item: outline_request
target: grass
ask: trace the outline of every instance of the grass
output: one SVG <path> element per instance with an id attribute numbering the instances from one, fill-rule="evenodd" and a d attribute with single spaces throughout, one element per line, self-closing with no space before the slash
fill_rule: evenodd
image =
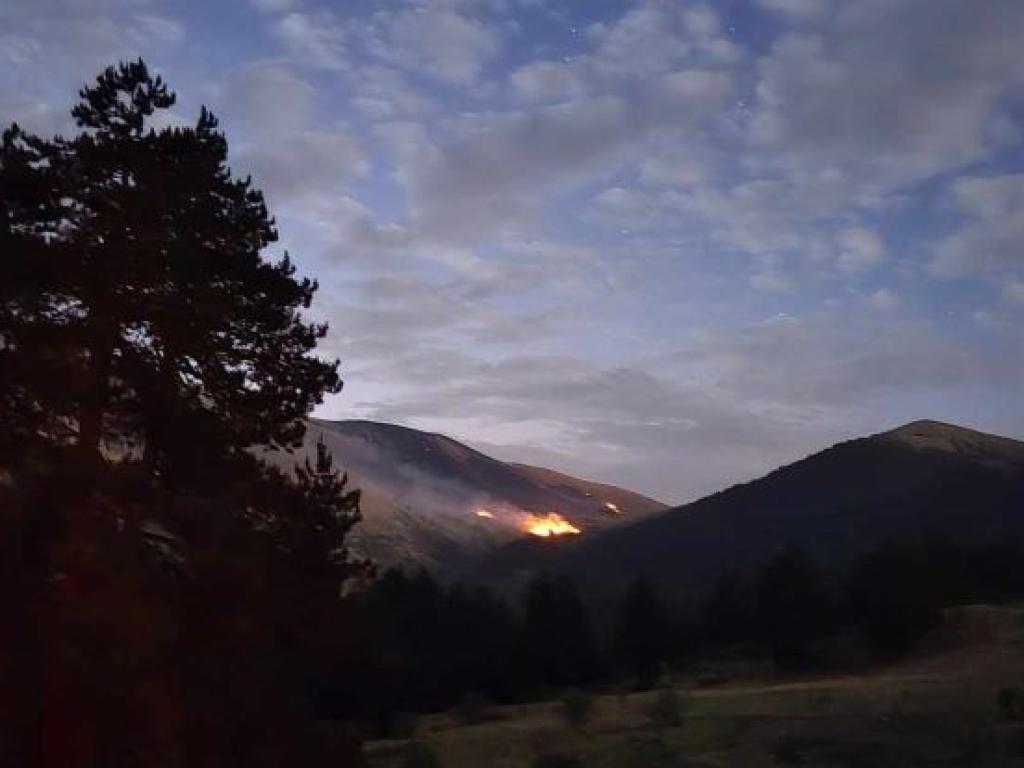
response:
<path id="1" fill-rule="evenodd" d="M 685 704 L 680 726 L 651 723 L 650 713 L 665 691 L 595 696 L 585 733 L 566 724 L 559 701 L 493 708 L 489 721 L 465 726 L 451 713 L 424 717 L 416 737 L 432 745 L 444 768 L 530 768 L 538 756 L 552 753 L 577 758 L 585 768 L 656 768 L 663 765 L 713 768 L 794 765 L 879 768 L 913 766 L 1024 766 L 1024 724 L 1006 721 L 999 709 L 1000 690 L 1024 683 L 1024 610 L 971 607 L 957 612 L 954 622 L 962 643 L 943 652 L 902 665 L 855 676 L 736 682 L 713 687 L 698 687 L 691 681 L 676 681 L 675 692 Z M 365 749 L 371 768 L 397 768 L 402 765 L 402 740 L 371 742 Z"/>

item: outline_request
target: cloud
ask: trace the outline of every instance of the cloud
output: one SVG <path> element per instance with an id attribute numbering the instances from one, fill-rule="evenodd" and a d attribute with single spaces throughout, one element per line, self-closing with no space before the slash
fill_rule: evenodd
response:
<path id="1" fill-rule="evenodd" d="M 762 151 L 761 165 L 783 171 L 807 185 L 830 176 L 843 181 L 849 202 L 862 202 L 900 187 L 982 158 L 1007 139 L 1009 124 L 1000 98 L 1024 82 L 1024 60 L 1019 54 L 1019 42 L 1024 32 L 1024 6 L 1015 0 L 991 0 L 980 14 L 974 5 L 956 0 L 868 0 L 846 6 L 819 31 L 786 35 L 774 43 L 769 54 L 758 61 L 757 97 L 750 122 L 750 137 L 754 147 Z"/>
<path id="2" fill-rule="evenodd" d="M 216 106 L 225 128 L 232 138 L 232 166 L 238 172 L 252 174 L 257 185 L 266 191 L 272 206 L 291 204 L 323 194 L 342 194 L 346 183 L 370 173 L 369 155 L 344 124 L 315 129 L 315 90 L 291 65 L 277 61 L 259 61 L 246 64 L 229 73 L 213 91 Z"/>
<path id="3" fill-rule="evenodd" d="M 327 70 L 346 70 L 349 66 L 346 45 L 346 31 L 330 12 L 323 11 L 314 15 L 293 11 L 277 19 L 274 24 L 274 31 L 294 61 L 308 67 Z"/>
<path id="4" fill-rule="evenodd" d="M 1014 280 L 1003 286 L 1003 296 L 1005 300 L 1013 304 L 1024 306 L 1024 282 L 1018 280 Z"/>
<path id="5" fill-rule="evenodd" d="M 153 11 L 148 4 L 127 0 L 110 0 L 106 2 L 71 2 L 67 0 L 38 0 L 30 3 L 6 3 L 3 8 L 0 32 L 0 86 L 5 92 L 18 94 L 16 100 L 7 96 L 6 100 L 23 106 L 22 114 L 5 114 L 5 119 L 40 118 L 42 110 L 35 106 L 36 102 L 48 103 L 55 93 L 70 95 L 110 64 L 143 56 L 152 64 L 155 58 L 166 54 L 186 38 L 186 28 L 181 21 L 169 15 Z"/>
<path id="6" fill-rule="evenodd" d="M 769 268 L 756 273 L 749 278 L 749 286 L 755 290 L 771 293 L 785 293 L 793 290 L 793 283 L 787 278 L 779 272 Z"/>
<path id="7" fill-rule="evenodd" d="M 352 78 L 352 86 L 356 93 L 352 100 L 353 106 L 368 119 L 374 121 L 395 121 L 400 118 L 425 116 L 440 111 L 437 101 L 411 85 L 406 75 L 392 67 L 371 64 L 358 67 Z"/>
<path id="8" fill-rule="evenodd" d="M 886 288 L 880 288 L 866 297 L 865 302 L 870 309 L 881 312 L 889 312 L 895 310 L 900 304 L 898 296 L 892 291 Z"/>
<path id="9" fill-rule="evenodd" d="M 397 11 L 386 10 L 375 12 L 370 25 L 363 29 L 364 41 L 370 52 L 380 60 L 451 85 L 466 86 L 476 84 L 487 64 L 499 53 L 499 35 L 485 19 L 473 13 L 473 3 L 458 3 L 453 0 L 424 0 Z"/>
<path id="10" fill-rule="evenodd" d="M 398 371 L 404 381 L 417 383 L 352 405 L 363 416 L 440 429 L 471 440 L 482 435 L 503 435 L 506 454 L 520 460 L 543 459 L 567 470 L 622 483 L 671 500 L 693 497 L 748 478 L 842 438 L 883 429 L 916 415 L 909 402 L 936 401 L 979 387 L 1024 384 L 1024 364 L 997 351 L 967 349 L 940 336 L 934 328 L 922 322 L 864 315 L 854 322 L 826 314 L 803 319 L 785 315 L 735 328 L 701 331 L 678 345 L 673 353 L 604 365 L 570 354 L 512 354 L 491 360 L 416 330 L 411 309 L 407 327 L 417 342 L 373 354 L 373 344 L 362 351 L 378 362 L 360 376 L 394 382 Z M 443 300 L 424 297 L 425 315 L 447 312 Z M 409 303 L 421 291 L 405 285 L 393 299 Z M 377 330 L 379 319 L 366 325 Z"/>
<path id="11" fill-rule="evenodd" d="M 425 162 L 415 164 L 410 175 L 416 212 L 426 229 L 464 236 L 515 223 L 530 213 L 537 201 L 537 193 L 557 185 L 579 183 L 609 170 L 617 161 L 617 155 L 661 129 L 680 134 L 717 110 L 732 90 L 731 78 L 720 72 L 690 70 L 669 74 L 626 96 L 606 96 L 499 116 L 474 132 L 437 149 Z"/>
<path id="12" fill-rule="evenodd" d="M 273 202 L 281 203 L 326 192 L 342 194 L 345 183 L 367 174 L 370 169 L 370 163 L 358 142 L 343 127 L 330 130 L 307 129 L 284 138 L 272 145 L 263 144 L 243 149 L 239 154 L 239 164 L 252 173 L 260 186 L 267 189 Z"/>
<path id="13" fill-rule="evenodd" d="M 560 60 L 542 60 L 525 63 L 510 74 L 510 83 L 519 96 L 530 102 L 557 102 L 622 91 L 653 77 L 660 77 L 677 70 L 723 67 L 736 63 L 742 56 L 740 48 L 723 36 L 718 16 L 710 7 L 703 5 L 678 6 L 649 0 L 638 3 L 613 21 L 593 24 L 585 30 L 584 39 L 590 46 L 585 52 Z"/>
<path id="14" fill-rule="evenodd" d="M 222 84 L 215 89 L 215 103 L 229 129 L 271 142 L 285 135 L 304 129 L 313 118 L 315 93 L 314 88 L 287 64 L 271 61 L 258 61 L 245 64 L 228 73 Z"/>
<path id="15" fill-rule="evenodd" d="M 257 10 L 263 13 L 278 13 L 290 10 L 296 5 L 296 0 L 250 0 L 253 7 Z"/>
<path id="16" fill-rule="evenodd" d="M 755 0 L 756 4 L 770 11 L 778 13 L 794 18 L 803 20 L 818 17 L 825 13 L 829 5 L 828 0 Z"/>
<path id="17" fill-rule="evenodd" d="M 854 273 L 863 271 L 879 265 L 886 259 L 888 250 L 884 240 L 878 232 L 865 227 L 852 227 L 844 229 L 838 233 L 836 240 L 839 251 L 837 262 L 839 269 L 848 273 Z"/>
<path id="18" fill-rule="evenodd" d="M 561 61 L 536 61 L 524 65 L 512 73 L 510 80 L 513 88 L 525 100 L 533 102 L 554 102 L 576 99 L 586 96 L 589 84 L 577 69 Z"/>
<path id="19" fill-rule="evenodd" d="M 954 181 L 951 191 L 951 202 L 954 209 L 963 215 L 965 222 L 959 229 L 939 243 L 931 267 L 933 273 L 941 277 L 952 278 L 972 274 L 995 274 L 1024 267 L 1024 173 L 998 176 L 967 176 Z"/>

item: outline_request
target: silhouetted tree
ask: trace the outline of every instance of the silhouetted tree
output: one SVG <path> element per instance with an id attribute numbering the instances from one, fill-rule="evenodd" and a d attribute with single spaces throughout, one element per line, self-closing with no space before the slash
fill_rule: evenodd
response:
<path id="1" fill-rule="evenodd" d="M 704 605 L 703 615 L 705 639 L 713 644 L 749 642 L 755 639 L 756 620 L 750 592 L 741 581 L 739 574 L 733 570 L 722 575 L 716 582 Z"/>
<path id="2" fill-rule="evenodd" d="M 174 105 L 174 94 L 139 61 L 105 69 L 72 110 L 80 131 L 70 138 L 39 139 L 14 125 L 4 131 L 0 155 L 0 441 L 0 541 L 21 573 L 0 591 L 6 614 L 22 622 L 2 637 L 1 653 L 31 650 L 0 705 L 0 736 L 17 764 L 134 765 L 277 765 L 315 760 L 307 688 L 327 645 L 343 634 L 337 609 L 343 584 L 364 568 L 345 552 L 345 536 L 358 518 L 358 497 L 332 469 L 326 450 L 291 474 L 263 464 L 256 452 L 297 446 L 303 435 L 302 417 L 327 393 L 340 390 L 337 365 L 312 354 L 327 327 L 303 320 L 317 284 L 295 276 L 290 260 L 266 261 L 260 252 L 278 237 L 258 189 L 229 173 L 225 138 L 205 108 L 194 126 L 157 128 L 156 113 Z"/>
<path id="3" fill-rule="evenodd" d="M 522 646 L 524 675 L 540 686 L 577 685 L 595 680 L 600 671 L 599 657 L 589 613 L 573 582 L 566 576 L 543 573 L 534 578 L 528 586 L 524 597 Z"/>
<path id="4" fill-rule="evenodd" d="M 756 590 L 758 633 L 771 649 L 777 662 L 785 667 L 807 662 L 809 643 L 835 627 L 835 606 L 824 574 L 802 548 L 790 547 L 781 551 L 761 566 L 757 573 Z"/>
<path id="5" fill-rule="evenodd" d="M 941 561 L 931 561 L 925 548 L 917 543 L 906 541 L 889 541 L 858 560 L 851 575 L 848 590 L 848 600 L 851 621 L 862 628 L 869 649 L 876 658 L 887 659 L 904 655 L 917 645 L 928 630 L 940 623 L 943 598 L 942 571 L 946 564 Z"/>
<path id="6" fill-rule="evenodd" d="M 309 355 L 326 326 L 304 322 L 298 312 L 309 305 L 317 284 L 295 278 L 291 261 L 265 262 L 260 251 L 278 238 L 260 193 L 248 180 L 233 179 L 227 165 L 227 143 L 213 116 L 204 109 L 194 127 L 152 128 L 154 113 L 174 105 L 174 93 L 140 61 L 106 69 L 93 86 L 83 89 L 73 114 L 82 131 L 72 138 L 39 139 L 14 126 L 5 131 L 0 166 L 7 218 L 3 240 L 15 247 L 4 257 L 5 285 L 21 285 L 6 294 L 5 367 L 21 381 L 22 399 L 12 411 L 34 413 L 36 421 L 74 427 L 75 441 L 84 454 L 95 455 L 112 442 L 124 438 L 143 450 L 147 462 L 164 473 L 178 469 L 179 480 L 202 466 L 200 446 L 233 451 L 253 445 L 295 445 L 302 435 L 301 417 L 327 393 L 340 389 L 336 365 Z M 53 359 L 65 366 L 64 392 L 40 384 L 40 374 L 54 370 Z"/>
<path id="7" fill-rule="evenodd" d="M 321 693 L 325 712 L 374 720 L 386 730 L 395 713 L 434 711 L 462 703 L 492 699 L 507 700 L 516 696 L 520 687 L 512 657 L 520 626 L 506 604 L 483 588 L 457 585 L 444 588 L 425 572 L 410 575 L 391 569 L 351 600 L 346 607 L 354 634 L 342 640 L 345 651 L 339 658 L 339 665 Z"/>
<path id="8" fill-rule="evenodd" d="M 643 689 L 649 688 L 656 683 L 663 664 L 671 658 L 675 645 L 675 634 L 672 620 L 667 609 L 652 585 L 647 579 L 637 578 L 628 587 L 618 604 L 614 628 L 613 651 L 616 662 Z"/>

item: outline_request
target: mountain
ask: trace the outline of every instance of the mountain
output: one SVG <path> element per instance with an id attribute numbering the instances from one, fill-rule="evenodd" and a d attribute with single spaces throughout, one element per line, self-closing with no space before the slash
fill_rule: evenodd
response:
<path id="1" fill-rule="evenodd" d="M 676 592 L 702 592 L 725 571 L 754 565 L 790 543 L 802 546 L 823 563 L 837 565 L 889 538 L 901 536 L 946 536 L 961 542 L 996 543 L 1024 539 L 1024 443 L 936 421 L 920 421 L 880 434 L 845 442 L 775 471 L 758 480 L 733 487 L 697 501 L 592 537 L 571 542 L 555 555 L 520 544 L 508 547 L 480 567 L 481 578 L 506 582 L 538 567 L 557 567 L 571 572 L 592 591 L 611 590 L 638 574 L 645 574 Z"/>
<path id="2" fill-rule="evenodd" d="M 526 529 L 531 522 L 547 525 L 551 512 L 582 532 L 578 539 L 666 509 L 663 503 L 623 489 L 575 478 L 551 470 L 499 461 L 443 435 L 424 432 L 392 424 L 358 420 L 332 421 L 310 418 L 303 447 L 295 456 L 280 455 L 273 458 L 283 465 L 302 460 L 303 454 L 315 455 L 314 444 L 322 438 L 334 457 L 335 466 L 348 473 L 353 487 L 361 488 L 363 519 L 352 532 L 352 549 L 384 566 L 420 564 L 442 574 L 454 574 L 479 557 L 510 542 L 531 536 Z"/>

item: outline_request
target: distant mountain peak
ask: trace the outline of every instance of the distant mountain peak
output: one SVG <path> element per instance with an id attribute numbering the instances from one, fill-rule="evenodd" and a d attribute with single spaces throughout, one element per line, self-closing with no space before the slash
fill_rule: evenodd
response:
<path id="1" fill-rule="evenodd" d="M 406 426 L 365 420 L 331 420 L 310 418 L 302 451 L 315 451 L 315 441 L 323 439 L 337 466 L 348 474 L 353 487 L 361 489 L 362 522 L 354 529 L 351 541 L 354 550 L 384 566 L 430 566 L 435 572 L 452 574 L 482 554 L 533 533 L 527 522 L 534 516 L 558 516 L 588 535 L 665 510 L 668 505 L 633 492 L 544 469 L 503 462 L 442 434 L 417 430 Z M 272 458 L 290 467 L 294 456 Z"/>
<path id="2" fill-rule="evenodd" d="M 918 420 L 879 435 L 883 439 L 893 440 L 920 450 L 937 450 L 982 460 L 992 464 L 1009 465 L 1024 464 L 1024 443 L 1010 438 L 994 435 L 956 425 L 933 420 Z"/>

